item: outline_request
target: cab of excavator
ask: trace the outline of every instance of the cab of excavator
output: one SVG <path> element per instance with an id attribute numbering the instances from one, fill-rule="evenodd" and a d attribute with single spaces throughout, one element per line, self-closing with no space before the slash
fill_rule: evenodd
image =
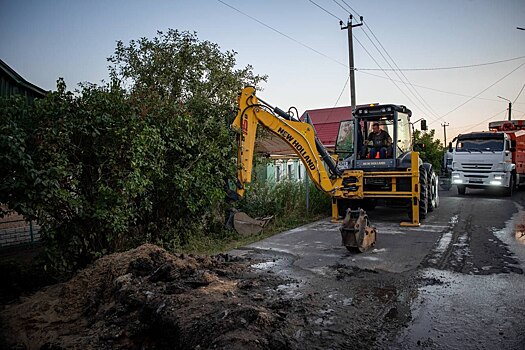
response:
<path id="1" fill-rule="evenodd" d="M 409 167 L 410 153 L 412 149 L 412 137 L 410 119 L 411 111 L 404 106 L 392 105 L 369 105 L 356 108 L 351 119 L 340 123 L 339 132 L 336 141 L 336 151 L 340 160 L 338 165 L 341 170 L 348 169 L 389 169 Z"/>

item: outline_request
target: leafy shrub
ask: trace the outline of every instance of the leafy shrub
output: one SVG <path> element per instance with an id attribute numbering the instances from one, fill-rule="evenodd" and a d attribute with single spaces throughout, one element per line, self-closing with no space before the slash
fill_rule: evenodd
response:
<path id="1" fill-rule="evenodd" d="M 59 80 L 56 91 L 31 105 L 25 105 L 20 98 L 1 99 L 0 104 L 0 159 L 2 166 L 0 173 L 0 202 L 28 217 L 38 217 L 50 262 L 49 267 L 56 273 L 65 274 L 85 265 L 101 255 L 145 242 L 161 244 L 168 248 L 184 244 L 194 235 L 208 233 L 224 219 L 218 213 L 224 210 L 223 180 L 234 175 L 234 166 L 229 161 L 234 139 L 229 130 L 229 117 L 238 93 L 244 85 L 256 85 L 266 77 L 253 74 L 251 66 L 235 69 L 235 52 L 221 52 L 218 46 L 206 41 L 200 42 L 195 34 L 170 30 L 155 38 L 133 41 L 127 46 L 119 42 L 113 56 L 109 58 L 111 82 L 101 86 L 85 83 L 74 93 L 67 91 L 63 81 Z"/>

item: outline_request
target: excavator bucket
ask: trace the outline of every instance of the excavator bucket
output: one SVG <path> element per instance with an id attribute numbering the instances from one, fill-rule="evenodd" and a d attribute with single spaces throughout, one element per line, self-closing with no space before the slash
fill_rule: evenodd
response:
<path id="1" fill-rule="evenodd" d="M 257 219 L 252 218 L 245 213 L 239 211 L 234 213 L 233 220 L 233 226 L 235 230 L 239 233 L 244 236 L 254 235 L 260 233 L 263 229 L 273 217 L 273 216 L 262 218 L 255 218 Z"/>
<path id="2" fill-rule="evenodd" d="M 367 214 L 363 209 L 354 210 L 348 209 L 342 225 L 340 229 L 342 240 L 342 244 L 350 251 L 358 250 L 360 252 L 364 252 L 376 244 L 376 231 L 375 227 L 370 226 Z"/>

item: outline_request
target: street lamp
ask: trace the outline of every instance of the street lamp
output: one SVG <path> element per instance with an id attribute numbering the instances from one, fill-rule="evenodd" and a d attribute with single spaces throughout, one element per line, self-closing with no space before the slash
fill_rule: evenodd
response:
<path id="1" fill-rule="evenodd" d="M 511 118 L 512 102 L 506 98 L 500 96 L 496 96 L 499 98 L 505 100 L 509 102 L 508 107 L 508 119 L 510 122 Z"/>

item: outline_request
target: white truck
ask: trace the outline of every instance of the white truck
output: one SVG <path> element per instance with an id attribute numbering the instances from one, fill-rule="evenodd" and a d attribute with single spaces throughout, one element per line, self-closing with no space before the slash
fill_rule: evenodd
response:
<path id="1" fill-rule="evenodd" d="M 501 188 L 506 195 L 511 196 L 515 187 L 525 180 L 525 168 L 522 160 L 516 149 L 517 143 L 521 149 L 525 146 L 525 130 L 516 130 L 511 121 L 495 127 L 493 123 L 489 124 L 492 131 L 474 132 L 458 135 L 455 148 L 448 150 L 453 152 L 452 171 L 451 180 L 457 186 L 458 194 L 464 195 L 467 188 Z"/>

